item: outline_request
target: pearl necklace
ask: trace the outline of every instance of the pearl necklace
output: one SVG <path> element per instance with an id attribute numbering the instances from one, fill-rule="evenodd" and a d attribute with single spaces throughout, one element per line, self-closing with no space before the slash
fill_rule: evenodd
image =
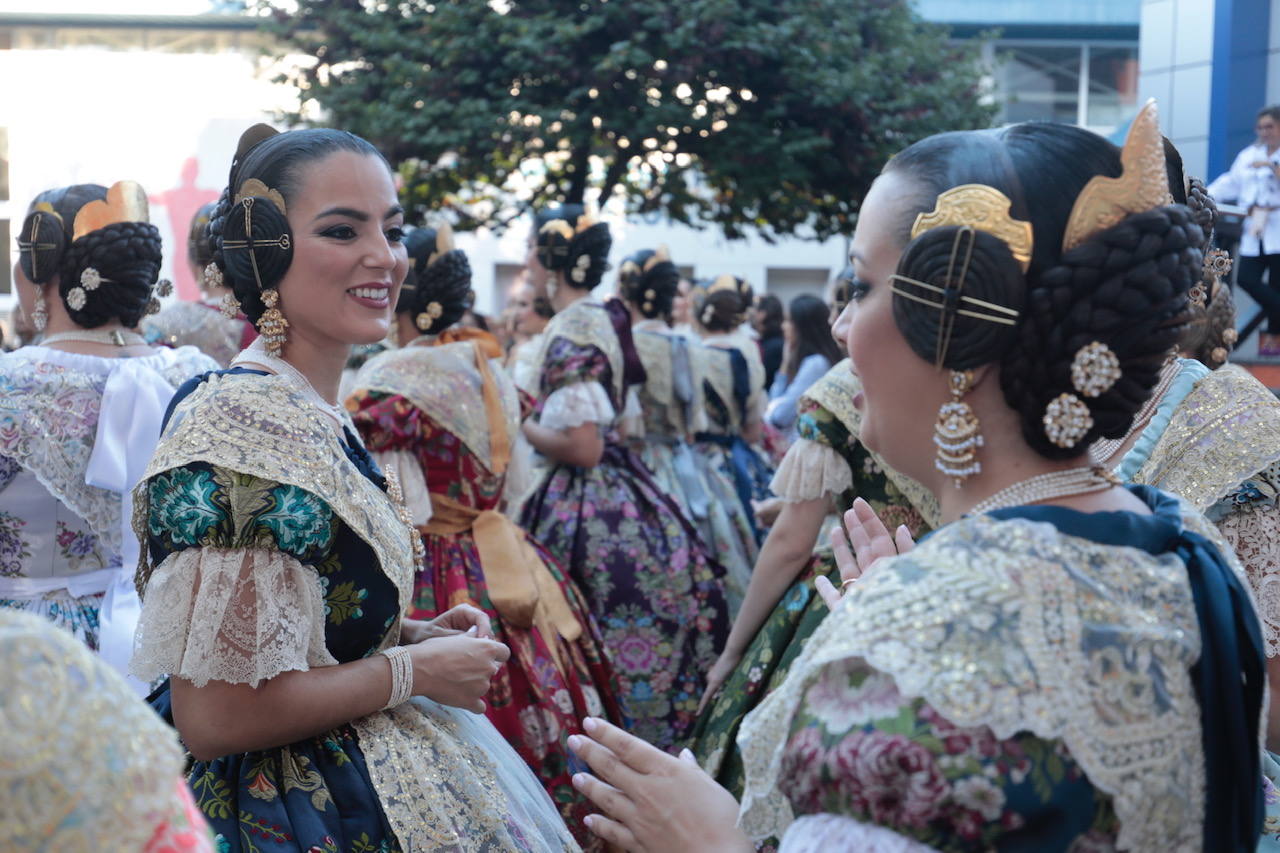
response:
<path id="1" fill-rule="evenodd" d="M 119 347 L 147 345 L 147 341 L 142 335 L 120 328 L 108 330 L 89 329 L 57 333 L 52 335 L 45 336 L 38 344 L 42 346 L 63 342 L 74 342 L 107 344 Z"/>
<path id="2" fill-rule="evenodd" d="M 1168 363 L 1162 370 L 1160 379 L 1147 400 L 1134 418 L 1129 429 L 1123 437 L 1116 439 L 1100 439 L 1091 446 L 1091 455 L 1100 464 L 1108 462 L 1118 449 L 1131 439 L 1135 432 L 1144 429 L 1156 409 L 1180 372 L 1177 360 Z"/>
<path id="3" fill-rule="evenodd" d="M 1043 473 L 1015 483 L 995 493 L 972 507 L 965 515 L 975 515 L 996 509 L 1033 504 L 1052 499 L 1092 493 L 1108 489 L 1117 484 L 1114 478 L 1102 468 L 1095 466 L 1087 466 Z"/>
<path id="4" fill-rule="evenodd" d="M 337 421 L 339 425 L 345 427 L 351 424 L 350 416 L 344 406 L 327 402 L 315 389 L 308 379 L 289 362 L 267 352 L 260 336 L 247 348 L 230 363 L 232 367 L 247 364 L 254 364 L 267 367 L 302 394 L 308 401 Z"/>

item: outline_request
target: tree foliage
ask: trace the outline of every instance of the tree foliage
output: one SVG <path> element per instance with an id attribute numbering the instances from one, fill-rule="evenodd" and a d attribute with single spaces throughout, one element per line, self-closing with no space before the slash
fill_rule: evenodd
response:
<path id="1" fill-rule="evenodd" d="M 411 216 L 450 208 L 462 227 L 501 226 L 534 204 L 624 199 L 627 212 L 657 213 L 698 228 L 712 223 L 734 238 L 751 226 L 766 238 L 793 233 L 821 238 L 851 231 L 860 202 L 887 157 L 912 142 L 937 131 L 987 126 L 994 112 L 983 100 L 976 47 L 949 43 L 945 30 L 918 20 L 905 0 L 377 0 L 295 0 L 266 0 L 277 35 L 316 62 L 288 76 L 303 94 L 295 120 L 319 107 L 324 121 L 373 140 L 401 170 Z"/>

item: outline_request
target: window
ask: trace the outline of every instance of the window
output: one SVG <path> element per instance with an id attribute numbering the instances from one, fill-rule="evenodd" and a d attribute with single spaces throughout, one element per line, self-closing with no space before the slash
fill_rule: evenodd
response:
<path id="1" fill-rule="evenodd" d="M 1001 42 L 996 45 L 996 66 L 994 76 L 1001 109 L 998 121 L 1005 124 L 1038 119 L 1082 125 L 1102 134 L 1110 133 L 1130 118 L 1137 106 L 1138 59 L 1136 43 L 1115 43 L 1043 42 Z"/>

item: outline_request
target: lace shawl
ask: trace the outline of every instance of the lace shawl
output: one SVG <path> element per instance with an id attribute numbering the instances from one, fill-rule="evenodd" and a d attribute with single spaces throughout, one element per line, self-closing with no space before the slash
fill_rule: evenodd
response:
<path id="1" fill-rule="evenodd" d="M 745 719 L 739 737 L 747 776 L 740 823 L 753 839 L 781 835 L 794 818 L 778 784 L 789 725 L 808 688 L 829 664 L 858 659 L 893 678 L 904 697 L 922 697 L 956 726 L 988 726 L 1000 740 L 1026 730 L 1043 739 L 1061 739 L 1094 786 L 1113 798 L 1123 849 L 1199 849 L 1204 808 L 1204 762 L 1199 713 L 1189 672 L 1200 652 L 1199 629 L 1185 567 L 1174 554 L 1155 557 L 1137 549 L 1105 546 L 1059 533 L 1051 524 L 978 516 L 943 527 L 909 554 L 880 562 L 822 624 L 791 669 L 785 682 Z M 1196 513 L 1184 514 L 1186 526 L 1218 543 L 1216 531 Z"/>
<path id="2" fill-rule="evenodd" d="M 842 455 L 830 446 L 814 439 L 800 437 L 789 447 L 770 484 L 770 490 L 784 502 L 801 502 L 827 497 L 837 497 L 853 487 L 853 477 L 848 463 Z"/>

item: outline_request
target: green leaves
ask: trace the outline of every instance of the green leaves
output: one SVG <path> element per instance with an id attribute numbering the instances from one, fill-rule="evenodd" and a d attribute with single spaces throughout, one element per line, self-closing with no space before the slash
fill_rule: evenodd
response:
<path id="1" fill-rule="evenodd" d="M 679 223 L 717 226 L 730 238 L 755 225 L 766 238 L 793 233 L 820 237 L 851 232 L 861 200 L 887 157 L 919 138 L 944 130 L 987 126 L 994 110 L 983 102 L 976 48 L 952 45 L 941 28 L 918 21 L 905 0 L 586 0 L 508 0 L 504 3 L 463 0 L 364 2 L 357 0 L 301 0 L 291 15 L 280 1 L 271 28 L 291 48 L 318 58 L 288 78 L 324 111 L 326 122 L 370 138 L 399 168 L 411 217 L 449 209 L 462 227 L 502 227 L 529 207 L 551 200 L 594 201 L 621 196 L 630 212 L 660 211 Z"/>

